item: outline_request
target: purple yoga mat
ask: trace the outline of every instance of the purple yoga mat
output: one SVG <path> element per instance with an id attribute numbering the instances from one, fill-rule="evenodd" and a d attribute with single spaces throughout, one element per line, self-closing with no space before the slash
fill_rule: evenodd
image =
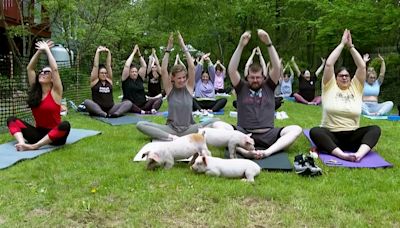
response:
<path id="1" fill-rule="evenodd" d="M 324 164 L 330 166 L 346 167 L 357 168 L 379 168 L 392 167 L 393 165 L 385 161 L 380 155 L 373 151 L 371 151 L 359 162 L 352 162 L 344 160 L 332 155 L 319 151 L 319 157 Z M 315 145 L 312 141 L 309 134 L 309 129 L 304 129 L 303 132 L 304 134 L 307 138 L 312 146 L 313 147 L 315 147 Z M 347 152 L 351 153 L 349 151 L 345 151 L 343 152 Z"/>

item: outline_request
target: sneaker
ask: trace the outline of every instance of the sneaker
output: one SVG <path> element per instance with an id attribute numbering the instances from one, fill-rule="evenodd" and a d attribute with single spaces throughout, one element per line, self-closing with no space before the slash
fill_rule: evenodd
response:
<path id="1" fill-rule="evenodd" d="M 310 169 L 309 168 L 306 164 L 306 162 L 304 158 L 303 154 L 298 154 L 300 155 L 295 156 L 294 163 L 295 172 L 300 175 L 310 175 L 311 173 Z"/>
<path id="2" fill-rule="evenodd" d="M 311 175 L 311 176 L 315 176 L 322 175 L 322 169 L 319 167 L 315 165 L 314 159 L 311 155 L 307 155 L 305 158 L 305 165 L 310 169 Z"/>

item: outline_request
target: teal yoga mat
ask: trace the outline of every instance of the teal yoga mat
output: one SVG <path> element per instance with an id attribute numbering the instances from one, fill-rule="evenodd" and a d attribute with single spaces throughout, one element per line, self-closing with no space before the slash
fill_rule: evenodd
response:
<path id="1" fill-rule="evenodd" d="M 0 145 L 0 169 L 4 169 L 11 166 L 19 161 L 28 159 L 32 159 L 38 156 L 64 146 L 55 146 L 47 145 L 37 150 L 31 151 L 18 152 L 14 146 L 16 142 L 14 141 Z M 69 136 L 68 136 L 66 144 L 71 144 L 76 142 L 84 138 L 100 134 L 102 132 L 92 130 L 78 129 L 71 129 Z"/>
<path id="2" fill-rule="evenodd" d="M 134 124 L 138 123 L 140 121 L 150 121 L 143 118 L 131 115 L 126 115 L 124 116 L 123 116 L 115 118 L 107 118 L 103 117 L 93 116 L 91 117 L 93 118 L 100 121 L 107 123 L 113 126 L 121 125 Z"/>

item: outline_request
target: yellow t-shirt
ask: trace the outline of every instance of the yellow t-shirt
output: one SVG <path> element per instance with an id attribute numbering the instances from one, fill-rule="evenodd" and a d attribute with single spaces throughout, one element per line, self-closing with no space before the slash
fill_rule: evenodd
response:
<path id="1" fill-rule="evenodd" d="M 359 124 L 361 112 L 362 103 L 363 83 L 360 82 L 357 77 L 353 77 L 349 88 L 345 90 L 340 89 L 337 84 L 335 76 L 333 76 L 326 84 L 322 83 L 322 99 L 323 113 L 321 126 L 326 128 L 333 132 L 346 131 L 350 131 L 359 128 Z"/>

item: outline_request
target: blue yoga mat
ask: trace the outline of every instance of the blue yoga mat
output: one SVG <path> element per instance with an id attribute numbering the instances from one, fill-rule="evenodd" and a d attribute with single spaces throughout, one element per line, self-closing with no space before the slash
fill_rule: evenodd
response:
<path id="1" fill-rule="evenodd" d="M 369 119 L 376 120 L 387 120 L 388 118 L 388 116 L 377 116 L 363 115 L 364 117 Z"/>
<path id="2" fill-rule="evenodd" d="M 126 115 L 116 118 L 109 118 L 93 116 L 91 117 L 98 120 L 109 124 L 113 126 L 121 125 L 134 124 L 138 123 L 140 121 L 150 121 L 143 118 L 131 115 Z"/>
<path id="3" fill-rule="evenodd" d="M 31 159 L 43 154 L 63 146 L 54 146 L 48 145 L 44 146 L 37 150 L 30 151 L 18 152 L 15 147 L 16 141 L 0 144 L 0 169 L 6 168 L 14 164 L 19 161 L 27 159 Z M 66 144 L 71 144 L 76 142 L 83 138 L 100 134 L 102 132 L 92 130 L 78 129 L 71 129 L 69 136 L 68 136 Z"/>

